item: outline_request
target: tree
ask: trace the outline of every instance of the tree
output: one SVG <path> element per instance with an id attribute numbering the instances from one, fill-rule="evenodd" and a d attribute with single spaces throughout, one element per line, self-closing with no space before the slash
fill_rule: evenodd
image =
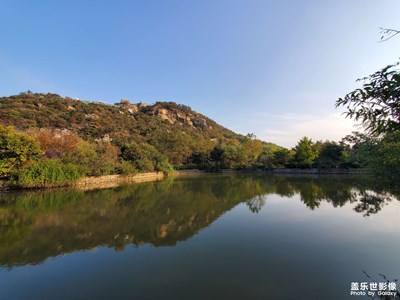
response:
<path id="1" fill-rule="evenodd" d="M 346 117 L 362 122 L 368 133 L 372 135 L 379 135 L 400 130 L 400 71 L 398 67 L 400 62 L 397 62 L 382 69 L 367 77 L 357 80 L 365 82 L 362 87 L 348 94 L 343 98 L 339 98 L 336 102 L 336 107 L 346 106 L 347 110 L 345 113 Z"/>
<path id="2" fill-rule="evenodd" d="M 75 148 L 71 151 L 63 155 L 61 159 L 64 164 L 70 164 L 79 165 L 85 169 L 86 174 L 90 176 L 93 175 L 98 175 L 98 169 L 96 165 L 98 161 L 101 161 L 99 157 L 92 144 L 87 141 L 79 140 Z"/>
<path id="3" fill-rule="evenodd" d="M 301 168 L 307 168 L 311 167 L 317 157 L 318 154 L 316 150 L 313 146 L 313 144 L 312 140 L 306 137 L 303 137 L 298 143 L 295 148 L 295 155 L 294 159 L 297 166 Z"/>
<path id="4" fill-rule="evenodd" d="M 346 106 L 347 110 L 345 113 L 346 116 L 362 123 L 368 133 L 364 138 L 353 145 L 351 149 L 348 162 L 361 166 L 367 166 L 377 172 L 384 173 L 390 176 L 397 177 L 400 172 L 399 148 L 400 144 L 400 72 L 399 68 L 400 62 L 397 62 L 382 69 L 369 76 L 358 80 L 364 82 L 362 87 L 348 94 L 343 98 L 339 98 L 336 102 L 336 107 L 342 106 Z M 390 39 L 399 34 L 400 30 L 381 28 L 382 37 L 380 41 L 385 41 Z M 357 135 L 354 140 L 358 140 Z"/>
<path id="5" fill-rule="evenodd" d="M 11 172 L 15 172 L 30 164 L 30 162 L 38 159 L 42 153 L 38 142 L 34 139 L 22 133 L 17 132 L 12 126 L 6 127 L 0 125 L 0 177 L 4 177 L 9 176 Z"/>
<path id="6" fill-rule="evenodd" d="M 168 162 L 167 157 L 159 153 L 156 148 L 148 144 L 144 143 L 139 143 L 132 142 L 128 144 L 124 144 L 121 148 L 121 157 L 126 161 L 131 162 L 136 169 L 142 172 L 147 171 L 154 171 L 172 172 L 172 166 Z"/>
<path id="7" fill-rule="evenodd" d="M 292 160 L 294 156 L 294 152 L 287 149 L 282 149 L 273 153 L 273 166 L 276 167 L 283 167 L 287 166 L 290 161 L 291 160 Z"/>
<path id="8" fill-rule="evenodd" d="M 247 157 L 242 146 L 243 145 L 232 145 L 228 144 L 230 145 L 222 145 L 223 153 L 222 157 L 223 161 L 223 164 L 225 168 L 245 168 L 248 166 L 247 163 Z"/>
<path id="9" fill-rule="evenodd" d="M 371 160 L 371 157 L 375 156 L 373 149 L 375 149 L 376 142 L 377 138 L 370 137 L 365 134 L 358 132 L 352 132 L 352 134 L 346 136 L 342 139 L 340 143 L 344 148 L 346 153 L 346 157 L 344 159 L 344 165 L 347 167 L 357 168 L 361 167 L 365 167 L 369 165 Z"/>
<path id="10" fill-rule="evenodd" d="M 259 157 L 263 150 L 263 145 L 261 141 L 256 139 L 254 135 L 252 135 L 252 136 L 245 139 L 241 146 L 246 157 L 246 166 L 244 167 L 249 167 L 253 165 Z M 249 133 L 248 136 L 250 135 Z"/>
<path id="11" fill-rule="evenodd" d="M 39 142 L 41 148 L 44 152 L 44 157 L 51 159 L 56 158 L 60 158 L 66 154 L 73 152 L 76 148 L 78 143 L 80 140 L 78 136 L 72 132 L 67 130 L 53 129 L 41 129 L 41 130 L 33 134 L 34 138 Z"/>
<path id="12" fill-rule="evenodd" d="M 380 170 L 390 176 L 397 178 L 400 174 L 400 131 L 391 133 L 387 134 L 386 133 L 385 137 L 380 140 L 376 147 L 376 154 L 374 162 L 377 169 Z"/>
<path id="13" fill-rule="evenodd" d="M 320 168 L 338 168 L 344 161 L 345 146 L 332 142 L 326 141 L 328 142 L 323 143 L 318 156 L 317 161 L 317 166 Z"/>

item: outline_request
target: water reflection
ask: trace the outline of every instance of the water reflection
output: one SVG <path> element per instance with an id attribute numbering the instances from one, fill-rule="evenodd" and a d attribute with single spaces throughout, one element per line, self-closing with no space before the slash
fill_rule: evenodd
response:
<path id="1" fill-rule="evenodd" d="M 303 203 L 312 210 L 317 209 L 323 200 L 337 208 L 348 203 L 354 203 L 354 211 L 365 216 L 378 213 L 387 202 L 397 198 L 398 194 L 389 187 L 370 179 L 351 177 L 270 177 L 259 175 L 236 175 L 232 176 L 206 176 L 199 178 L 169 178 L 165 181 L 124 186 L 107 190 L 84 191 L 70 189 L 21 192 L 13 192 L 1 194 L 0 207 L 0 265 L 11 267 L 21 265 L 42 263 L 46 258 L 84 249 L 90 249 L 100 246 L 113 247 L 117 250 L 122 250 L 128 243 L 138 246 L 147 243 L 157 246 L 171 246 L 192 236 L 240 203 L 246 203 L 252 213 L 257 213 L 262 209 L 269 195 L 276 194 L 285 197 L 292 197 L 298 195 Z"/>

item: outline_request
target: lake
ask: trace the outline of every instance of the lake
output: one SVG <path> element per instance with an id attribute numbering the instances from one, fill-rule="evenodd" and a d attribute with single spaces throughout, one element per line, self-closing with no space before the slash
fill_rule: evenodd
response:
<path id="1" fill-rule="evenodd" d="M 369 177 L 335 176 L 273 176 L 249 174 L 171 177 L 162 181 L 121 186 L 117 188 L 87 191 L 71 189 L 8 192 L 0 194 L 0 299 L 308 299 L 368 299 L 367 296 L 350 295 L 351 291 L 374 288 L 373 283 L 387 283 L 394 290 L 394 279 L 400 278 L 400 191 Z"/>

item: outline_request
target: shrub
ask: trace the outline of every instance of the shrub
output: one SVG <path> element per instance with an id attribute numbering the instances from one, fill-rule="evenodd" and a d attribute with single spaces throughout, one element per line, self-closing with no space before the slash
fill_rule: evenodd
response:
<path id="1" fill-rule="evenodd" d="M 15 174 L 13 177 L 13 182 L 19 185 L 26 186 L 34 187 L 47 186 L 55 186 L 68 184 L 76 181 L 84 175 L 84 170 L 79 166 L 71 164 L 64 164 L 58 160 L 46 160 L 40 161 L 20 172 Z"/>
<path id="2" fill-rule="evenodd" d="M 122 160 L 116 170 L 117 172 L 117 173 L 125 175 L 132 175 L 137 173 L 139 171 L 132 165 L 133 164 L 127 161 L 123 160 Z"/>

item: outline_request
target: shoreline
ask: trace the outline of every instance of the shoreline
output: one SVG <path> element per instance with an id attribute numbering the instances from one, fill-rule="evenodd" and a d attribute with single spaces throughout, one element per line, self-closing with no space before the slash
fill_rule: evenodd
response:
<path id="1" fill-rule="evenodd" d="M 158 181 L 164 179 L 165 175 L 163 172 L 147 172 L 133 175 L 121 175 L 117 174 L 113 175 L 108 175 L 96 176 L 84 177 L 75 182 L 71 182 L 63 184 L 46 184 L 31 186 L 16 185 L 5 182 L 0 182 L 0 191 L 11 190 L 36 189 L 46 189 L 53 188 L 70 187 L 77 188 L 82 190 L 86 190 L 108 188 L 116 187 L 128 183 L 137 183 L 153 181 Z"/>
<path id="2" fill-rule="evenodd" d="M 132 175 L 118 175 L 120 174 L 84 177 L 77 181 L 63 184 L 44 184 L 32 186 L 15 185 L 4 181 L 0 181 L 0 191 L 30 189 L 44 189 L 66 187 L 70 187 L 77 188 L 81 190 L 87 190 L 109 188 L 117 187 L 124 184 L 157 181 L 162 180 L 167 176 L 162 172 L 148 172 Z M 212 172 L 205 170 L 196 169 L 180 170 L 175 170 L 170 176 L 187 176 L 211 174 L 238 174 L 245 173 L 250 174 L 283 175 L 361 175 L 370 174 L 369 170 L 330 169 L 295 169 L 283 168 L 281 169 L 258 170 L 254 169 L 242 170 L 223 169 L 217 172 Z"/>

